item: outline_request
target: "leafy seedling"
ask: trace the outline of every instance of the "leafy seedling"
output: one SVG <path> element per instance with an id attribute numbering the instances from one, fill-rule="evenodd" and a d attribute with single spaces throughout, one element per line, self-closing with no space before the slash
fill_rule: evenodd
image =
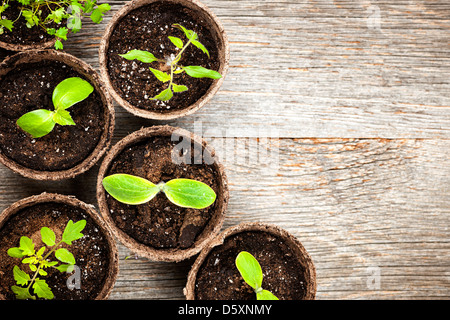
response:
<path id="1" fill-rule="evenodd" d="M 126 174 L 114 174 L 104 178 L 102 182 L 105 189 L 111 196 L 120 202 L 132 205 L 137 205 L 146 203 L 153 199 L 158 193 L 162 191 L 172 203 L 178 206 L 187 208 L 202 209 L 207 207 L 214 203 L 216 196 L 215 192 L 207 185 L 199 181 L 188 179 L 174 179 L 167 182 L 163 182 L 155 184 L 143 178 Z"/>
<path id="2" fill-rule="evenodd" d="M 166 101 L 170 100 L 175 94 L 189 90 L 187 86 L 174 83 L 174 75 L 177 74 L 185 73 L 194 78 L 204 78 L 219 79 L 223 76 L 216 71 L 205 68 L 201 66 L 183 66 L 179 64 L 182 55 L 190 44 L 194 45 L 209 57 L 210 57 L 209 52 L 203 44 L 198 41 L 198 35 L 194 31 L 186 29 L 186 28 L 179 24 L 174 24 L 173 26 L 181 30 L 187 38 L 187 42 L 185 44 L 181 38 L 170 36 L 168 37 L 172 44 L 180 50 L 175 57 L 172 56 L 167 59 L 158 59 L 151 53 L 147 51 L 137 50 L 130 50 L 127 54 L 118 54 L 128 60 L 137 60 L 146 63 L 159 62 L 169 66 L 170 68 L 170 73 L 149 67 L 149 69 L 158 80 L 164 83 L 168 82 L 168 87 L 157 95 L 151 99 L 155 100 Z"/>
<path id="3" fill-rule="evenodd" d="M 36 251 L 36 246 L 30 238 L 23 236 L 20 239 L 19 247 L 15 247 L 8 249 L 7 253 L 10 257 L 23 259 L 21 264 L 27 264 L 29 268 L 34 274 L 31 276 L 16 265 L 13 268 L 14 279 L 17 285 L 10 287 L 19 300 L 30 299 L 36 300 L 36 298 L 53 299 L 54 295 L 52 291 L 44 279 L 37 276 L 45 277 L 49 274 L 44 270 L 51 267 L 61 272 L 72 272 L 76 262 L 72 253 L 68 249 L 60 247 L 63 243 L 72 246 L 72 242 L 81 238 L 84 236 L 81 232 L 84 228 L 86 224 L 86 220 L 81 220 L 75 223 L 70 219 L 63 232 L 61 240 L 57 243 L 55 233 L 50 229 L 46 227 L 41 228 L 40 232 L 42 241 L 45 245 Z M 50 261 L 53 252 L 55 257 L 58 261 Z M 33 294 L 29 291 L 33 289 Z"/>
<path id="4" fill-rule="evenodd" d="M 259 263 L 254 256 L 249 253 L 245 251 L 241 251 L 238 255 L 235 262 L 236 266 L 245 282 L 254 289 L 258 300 L 278 300 L 278 298 L 269 291 L 262 288 L 263 275 L 261 267 Z"/>
<path id="5" fill-rule="evenodd" d="M 41 28 L 45 30 L 47 34 L 54 36 L 56 40 L 55 45 L 55 49 L 63 49 L 62 40 L 67 40 L 67 36 L 70 28 L 72 33 L 76 33 L 82 29 L 82 17 L 90 15 L 91 20 L 95 23 L 100 23 L 103 19 L 104 13 L 112 9 L 108 3 L 97 5 L 97 0 L 64 0 L 60 1 L 44 0 L 3 0 L 0 9 L 0 35 L 4 33 L 6 28 L 9 32 L 13 32 L 14 24 L 21 18 L 25 19 L 27 28 Z M 10 6 L 11 2 L 19 2 L 19 11 L 15 20 L 6 19 L 3 14 Z M 53 26 L 61 24 L 65 19 L 67 22 L 67 27 L 63 27 L 54 28 Z"/>
<path id="6" fill-rule="evenodd" d="M 17 125 L 22 129 L 28 133 L 34 138 L 39 138 L 46 135 L 51 132 L 56 124 L 63 125 L 76 125 L 67 109 L 75 104 L 84 100 L 92 93 L 94 89 L 90 83 L 80 78 L 74 77 L 63 80 L 57 85 L 53 91 L 52 100 L 55 110 L 53 111 L 42 109 L 35 110 L 27 113 L 20 117 L 17 121 Z"/>

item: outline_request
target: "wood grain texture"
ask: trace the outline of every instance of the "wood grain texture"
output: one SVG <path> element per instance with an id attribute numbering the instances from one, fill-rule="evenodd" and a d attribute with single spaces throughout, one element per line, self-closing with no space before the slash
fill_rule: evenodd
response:
<path id="1" fill-rule="evenodd" d="M 203 0 L 222 20 L 231 42 L 231 60 L 229 73 L 222 87 L 210 103 L 194 115 L 167 123 L 191 130 L 197 129 L 214 145 L 227 170 L 231 197 L 224 228 L 243 222 L 258 221 L 276 224 L 297 236 L 313 258 L 317 271 L 318 286 L 317 299 L 450 299 L 450 96 L 450 4 L 445 1 L 387 1 L 301 0 L 297 1 Z M 120 244 L 120 274 L 110 299 L 184 299 L 182 291 L 192 260 L 175 264 L 154 262 L 143 259 L 125 259 L 131 252 Z M 87 173 L 70 181 L 38 182 L 21 177 L 0 166 L 0 210 L 24 197 L 46 191 L 74 195 L 86 202 L 96 204 L 95 191 L 97 165 Z M 98 68 L 98 46 L 105 24 L 98 26 L 86 21 L 85 28 L 66 44 L 66 50 Z M 139 127 L 162 123 L 134 117 L 116 105 L 117 118 L 114 143 Z M 104 17 L 106 23 L 125 1 L 108 1 L 114 9 Z"/>
<path id="2" fill-rule="evenodd" d="M 253 136 L 262 124 L 276 127 L 281 137 L 352 137 L 415 138 L 450 138 L 450 126 L 450 6 L 444 1 L 353 1 L 309 0 L 293 1 L 242 1 L 208 0 L 204 1 L 221 20 L 229 37 L 231 54 L 230 69 L 225 82 L 214 99 L 198 113 L 170 123 L 191 129 L 194 121 L 200 119 L 212 127 L 219 127 L 238 137 Z M 87 28 L 73 37 L 71 43 L 66 46 L 68 51 L 83 58 L 97 68 L 98 64 L 97 48 L 106 24 L 98 26 L 86 22 Z M 113 6 L 113 12 L 122 6 L 123 1 L 109 1 Z M 105 18 L 105 23 L 112 17 L 110 12 Z"/>

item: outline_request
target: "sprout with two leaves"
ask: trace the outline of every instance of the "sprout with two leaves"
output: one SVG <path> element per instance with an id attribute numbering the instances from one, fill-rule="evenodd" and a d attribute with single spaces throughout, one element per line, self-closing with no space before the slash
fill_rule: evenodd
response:
<path id="1" fill-rule="evenodd" d="M 253 255 L 245 251 L 241 251 L 238 255 L 235 261 L 236 266 L 245 282 L 254 289 L 258 300 L 278 300 L 278 298 L 269 291 L 262 288 L 263 275 L 261 266 L 257 260 Z"/>
<path id="2" fill-rule="evenodd" d="M 74 77 L 72 78 L 68 78 L 59 83 L 55 88 L 52 95 L 52 100 L 55 110 L 38 109 L 27 113 L 20 117 L 16 123 L 21 129 L 28 133 L 34 138 L 39 138 L 46 135 L 52 131 L 56 124 L 63 125 L 76 125 L 67 109 L 75 104 L 84 100 L 92 93 L 94 89 L 90 83 L 78 77 Z"/>
<path id="3" fill-rule="evenodd" d="M 203 209 L 213 204 L 216 198 L 214 190 L 204 183 L 196 180 L 188 179 L 173 179 L 167 182 L 162 182 L 155 184 L 148 180 L 140 177 L 127 174 L 114 174 L 104 178 L 102 183 L 106 191 L 115 199 L 123 203 L 133 205 L 138 205 L 146 203 L 153 199 L 158 193 L 163 192 L 168 199 L 175 205 L 186 208 Z"/>

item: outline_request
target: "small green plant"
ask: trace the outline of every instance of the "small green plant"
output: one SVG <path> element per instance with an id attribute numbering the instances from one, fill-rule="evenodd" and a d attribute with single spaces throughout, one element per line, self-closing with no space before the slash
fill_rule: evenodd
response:
<path id="1" fill-rule="evenodd" d="M 81 18 L 89 14 L 91 19 L 94 23 L 100 23 L 103 19 L 103 14 L 111 9 L 110 4 L 105 4 L 97 5 L 97 0 L 64 0 L 60 1 L 42 0 L 3 0 L 0 9 L 0 35 L 4 33 L 6 29 L 12 32 L 14 27 L 14 23 L 22 17 L 26 22 L 27 28 L 40 28 L 45 29 L 46 33 L 56 38 L 55 49 L 63 49 L 63 45 L 61 40 L 66 40 L 70 28 L 73 34 L 81 30 L 82 26 Z M 2 15 L 10 6 L 11 2 L 19 2 L 19 11 L 15 20 L 3 18 Z M 65 18 L 67 21 L 67 27 L 52 28 L 52 24 L 60 25 Z"/>
<path id="2" fill-rule="evenodd" d="M 259 263 L 254 256 L 249 253 L 245 251 L 241 251 L 238 255 L 235 262 L 236 266 L 245 282 L 254 289 L 258 300 L 278 300 L 278 298 L 269 291 L 262 288 L 263 275 L 261 267 Z"/>
<path id="3" fill-rule="evenodd" d="M 55 110 L 38 109 L 25 114 L 18 119 L 16 123 L 20 128 L 30 134 L 34 138 L 39 138 L 46 135 L 51 132 L 56 124 L 63 125 L 76 125 L 67 109 L 77 103 L 84 100 L 92 93 L 94 89 L 90 83 L 80 78 L 74 77 L 63 80 L 57 85 L 53 91 L 52 100 Z"/>
<path id="4" fill-rule="evenodd" d="M 174 75 L 183 73 L 184 72 L 190 76 L 196 78 L 204 78 L 219 79 L 223 76 L 216 71 L 205 68 L 201 66 L 183 66 L 179 64 L 181 58 L 187 47 L 191 44 L 198 48 L 209 57 L 210 57 L 209 53 L 205 46 L 198 41 L 198 35 L 194 31 L 186 29 L 186 28 L 179 24 L 174 24 L 173 26 L 181 30 L 187 38 L 187 42 L 184 44 L 182 39 L 177 37 L 169 36 L 169 40 L 180 50 L 176 56 L 172 56 L 167 59 L 158 59 L 151 53 L 147 51 L 137 50 L 131 50 L 125 54 L 121 54 L 119 55 L 128 60 L 137 60 L 146 63 L 151 63 L 156 61 L 164 64 L 170 67 L 170 73 L 155 69 L 150 67 L 149 69 L 158 80 L 164 83 L 169 82 L 168 87 L 157 95 L 151 99 L 155 100 L 166 101 L 170 100 L 175 93 L 183 92 L 188 90 L 187 86 L 174 83 Z"/>
<path id="5" fill-rule="evenodd" d="M 16 299 L 31 299 L 35 300 L 36 298 L 53 299 L 54 295 L 50 288 L 44 279 L 39 278 L 38 275 L 44 277 L 48 275 L 46 268 L 54 268 L 62 272 L 72 272 L 76 262 L 72 253 L 65 248 L 60 247 L 63 243 L 72 246 L 72 242 L 81 238 L 84 236 L 81 232 L 84 228 L 86 224 L 86 220 L 81 220 L 75 223 L 70 219 L 65 228 L 60 241 L 56 243 L 56 235 L 52 230 L 46 227 L 41 228 L 40 232 L 42 241 L 45 245 L 36 251 L 35 244 L 31 239 L 25 236 L 20 237 L 20 246 L 8 249 L 7 253 L 10 257 L 23 259 L 21 264 L 27 264 L 29 269 L 34 273 L 32 277 L 18 266 L 16 264 L 13 269 L 14 280 L 18 284 L 11 287 L 12 291 L 16 294 Z M 50 258 L 53 253 L 58 261 L 51 261 Z M 30 291 L 32 288 L 34 296 Z M 63 263 L 58 265 L 59 261 Z"/>
<path id="6" fill-rule="evenodd" d="M 155 184 L 143 178 L 126 174 L 114 174 L 104 178 L 102 182 L 105 189 L 112 197 L 121 202 L 126 204 L 135 205 L 146 203 L 155 197 L 158 193 L 162 191 L 172 203 L 181 207 L 198 209 L 202 209 L 207 207 L 214 203 L 216 196 L 215 192 L 207 185 L 199 181 L 188 179 L 173 179 L 167 182 L 162 182 Z"/>

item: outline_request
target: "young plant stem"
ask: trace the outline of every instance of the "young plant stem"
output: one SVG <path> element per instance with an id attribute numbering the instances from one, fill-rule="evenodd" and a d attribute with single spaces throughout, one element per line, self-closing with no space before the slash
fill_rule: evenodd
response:
<path id="1" fill-rule="evenodd" d="M 42 261 L 44 261 L 49 257 L 51 253 L 53 253 L 58 246 L 62 243 L 62 239 L 60 242 L 53 246 L 53 248 L 43 257 L 42 257 L 41 261 L 40 261 L 36 271 L 35 272 L 31 280 L 30 281 L 29 285 L 27 287 L 28 291 L 30 289 L 37 276 L 42 265 Z"/>
<path id="2" fill-rule="evenodd" d="M 190 39 L 189 37 L 189 39 L 187 43 L 186 43 L 178 54 L 173 61 L 172 60 L 170 64 L 171 70 L 170 70 L 171 72 L 170 77 L 171 77 L 168 88 L 171 90 L 173 82 L 173 80 L 174 68 L 177 67 L 177 64 L 181 58 L 181 56 L 186 49 L 189 45 L 190 44 L 192 39 L 195 35 L 195 32 Z"/>

